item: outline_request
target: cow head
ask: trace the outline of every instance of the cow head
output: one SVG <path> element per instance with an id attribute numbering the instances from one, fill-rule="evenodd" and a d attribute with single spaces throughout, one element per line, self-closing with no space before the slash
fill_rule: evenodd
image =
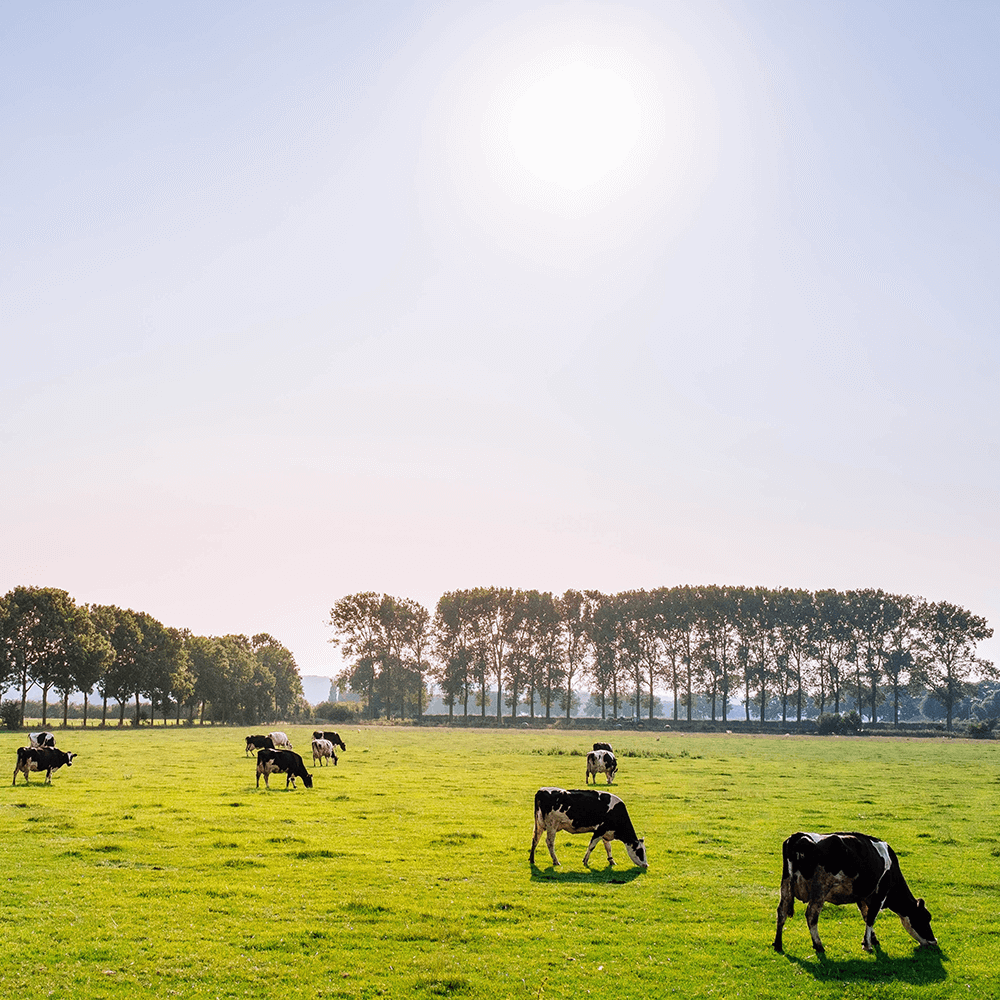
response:
<path id="1" fill-rule="evenodd" d="M 640 867 L 644 868 L 648 867 L 646 852 L 643 838 L 638 839 L 634 847 L 627 843 L 625 845 L 626 850 L 633 863 Z"/>
<path id="2" fill-rule="evenodd" d="M 71 752 L 67 752 L 66 757 L 66 765 L 68 766 L 72 765 L 73 760 L 78 754 Z"/>
<path id="3" fill-rule="evenodd" d="M 307 772 L 303 772 L 301 776 L 304 784 L 306 788 L 313 788 L 313 780 L 312 775 Z"/>
<path id="4" fill-rule="evenodd" d="M 927 946 L 937 945 L 936 939 L 931 928 L 931 916 L 922 898 L 917 898 L 915 911 L 909 916 L 901 916 L 901 921 L 904 928 L 919 944 Z"/>

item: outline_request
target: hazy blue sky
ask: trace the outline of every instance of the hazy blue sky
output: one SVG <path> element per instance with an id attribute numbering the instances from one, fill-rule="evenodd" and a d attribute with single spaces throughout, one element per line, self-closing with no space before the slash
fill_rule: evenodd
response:
<path id="1" fill-rule="evenodd" d="M 126 605 L 203 634 L 271 632 L 293 650 L 303 673 L 333 673 L 339 664 L 324 619 L 338 597 L 366 589 L 433 602 L 445 590 L 482 585 L 615 590 L 685 583 L 884 589 L 955 601 L 998 624 L 998 330 L 1000 7 L 996 2 L 637 2 L 23 3 L 0 0 L 0 213 L 3 507 L 0 593 L 20 583 L 64 587 L 80 601 Z"/>

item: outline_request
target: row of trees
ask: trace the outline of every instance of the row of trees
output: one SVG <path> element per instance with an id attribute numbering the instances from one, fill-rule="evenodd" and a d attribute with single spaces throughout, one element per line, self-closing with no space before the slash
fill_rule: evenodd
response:
<path id="1" fill-rule="evenodd" d="M 136 725 L 141 720 L 140 699 L 149 700 L 151 715 L 175 713 L 179 723 L 183 709 L 191 722 L 197 710 L 199 719 L 241 724 L 290 716 L 302 706 L 301 678 L 291 652 L 270 635 L 207 637 L 164 625 L 148 614 L 109 605 L 80 605 L 64 590 L 21 586 L 0 597 L 0 690 L 14 686 L 20 691 L 22 719 L 29 689 L 38 686 L 42 695 L 42 725 L 47 723 L 49 695 L 54 692 L 61 698 L 64 725 L 71 693 L 82 692 L 85 725 L 89 700 L 96 691 L 101 700 L 101 722 L 106 723 L 109 701 L 117 703 L 119 725 L 124 723 L 126 706 L 134 701 Z"/>
<path id="2" fill-rule="evenodd" d="M 362 696 L 370 715 L 422 715 L 429 680 L 438 684 L 451 715 L 458 706 L 468 716 L 470 698 L 485 716 L 488 690 L 495 689 L 498 719 L 505 705 L 515 717 L 522 703 L 530 715 L 570 714 L 584 685 L 600 703 L 602 718 L 631 700 L 636 715 L 653 714 L 657 689 L 671 694 L 674 719 L 682 708 L 689 720 L 699 699 L 708 704 L 711 720 L 727 721 L 734 704 L 763 720 L 776 700 L 782 721 L 801 720 L 810 698 L 820 714 L 831 708 L 837 714 L 847 698 L 873 721 L 888 704 L 897 723 L 901 698 L 909 691 L 926 690 L 945 708 L 950 729 L 955 706 L 970 693 L 972 679 L 995 675 L 992 664 L 978 655 L 978 644 L 993 635 L 987 621 L 954 604 L 876 590 L 816 591 L 720 586 L 685 586 L 610 594 L 569 590 L 562 595 L 494 587 L 452 591 L 440 597 L 433 617 L 416 601 L 371 593 L 352 594 L 333 605 L 329 625 L 349 664 L 340 681 Z"/>

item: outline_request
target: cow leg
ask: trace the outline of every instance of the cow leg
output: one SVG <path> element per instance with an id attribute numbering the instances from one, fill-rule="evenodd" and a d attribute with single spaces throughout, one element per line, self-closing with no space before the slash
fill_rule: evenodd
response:
<path id="1" fill-rule="evenodd" d="M 812 940 L 814 949 L 818 953 L 824 953 L 825 949 L 821 942 L 818 930 L 818 919 L 821 911 L 824 905 L 824 901 L 820 899 L 811 901 L 807 904 L 806 911 L 806 921 Z"/>
<path id="2" fill-rule="evenodd" d="M 783 927 L 787 919 L 794 914 L 794 897 L 790 878 L 784 878 L 781 882 L 776 924 L 776 932 L 773 947 L 779 953 L 783 951 L 782 940 Z"/>
<path id="3" fill-rule="evenodd" d="M 880 910 L 879 901 L 868 899 L 858 901 L 858 907 L 865 922 L 865 930 L 862 942 L 863 949 L 868 953 L 872 953 L 875 948 L 879 947 L 879 943 L 874 931 L 874 922 Z"/>
<path id="4" fill-rule="evenodd" d="M 541 835 L 542 828 L 536 820 L 534 831 L 531 848 L 529 856 L 529 863 L 533 866 L 535 863 L 535 853 L 536 847 Z"/>
<path id="5" fill-rule="evenodd" d="M 51 778 L 52 768 L 48 768 L 46 773 L 45 784 L 51 784 Z"/>
<path id="6" fill-rule="evenodd" d="M 612 856 L 611 847 L 611 841 L 613 838 L 604 837 L 604 844 L 606 851 L 609 865 L 613 865 L 615 864 L 614 860 Z"/>
<path id="7" fill-rule="evenodd" d="M 603 834 L 595 833 L 588 847 L 583 860 L 583 864 L 587 865 L 591 854 L 598 843 L 603 841 L 607 852 L 609 863 L 613 865 L 614 861 L 611 855 L 610 843 L 604 838 Z"/>
<path id="8" fill-rule="evenodd" d="M 553 828 L 547 831 L 547 846 L 554 865 L 560 865 L 556 856 L 554 849 L 554 844 L 556 836 L 556 830 Z"/>

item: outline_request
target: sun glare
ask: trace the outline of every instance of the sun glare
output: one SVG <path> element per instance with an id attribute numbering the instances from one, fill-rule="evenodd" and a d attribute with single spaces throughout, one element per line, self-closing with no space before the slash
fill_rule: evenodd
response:
<path id="1" fill-rule="evenodd" d="M 513 102 L 510 111 L 508 135 L 514 157 L 529 171 L 542 180 L 571 191 L 578 191 L 594 183 L 625 163 L 640 139 L 642 122 L 641 107 L 631 84 L 611 70 L 579 60 L 556 67 L 530 84 Z"/>

